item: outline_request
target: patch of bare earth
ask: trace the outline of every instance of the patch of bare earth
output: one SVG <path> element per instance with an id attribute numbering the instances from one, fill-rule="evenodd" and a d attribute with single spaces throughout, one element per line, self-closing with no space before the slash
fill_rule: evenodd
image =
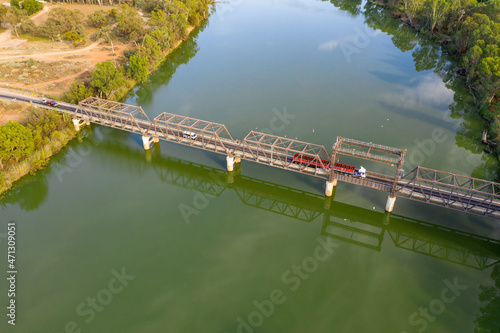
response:
<path id="1" fill-rule="evenodd" d="M 0 126 L 10 121 L 16 121 L 22 123 L 27 115 L 32 106 L 25 103 L 8 102 L 4 101 L 0 101 Z"/>

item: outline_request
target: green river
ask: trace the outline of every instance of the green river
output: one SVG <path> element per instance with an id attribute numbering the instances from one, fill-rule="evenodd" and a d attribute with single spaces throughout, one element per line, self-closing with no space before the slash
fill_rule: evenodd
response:
<path id="1" fill-rule="evenodd" d="M 1 332 L 53 333 L 98 332 L 146 333 L 151 332 L 204 332 L 208 333 L 297 332 L 473 332 L 475 325 L 498 332 L 498 307 L 488 304 L 498 291 L 481 296 L 481 286 L 493 286 L 492 272 L 500 256 L 498 221 L 398 198 L 392 216 L 383 213 L 388 194 L 344 183 L 338 184 L 333 202 L 325 201 L 323 180 L 244 161 L 231 177 L 225 170 L 225 156 L 164 142 L 145 153 L 139 135 L 93 126 L 87 128 L 52 160 L 46 169 L 17 183 L 1 201 L 0 248 L 3 277 L 0 286 L 2 309 Z M 213 5 L 210 19 L 173 53 L 147 83 L 134 89 L 124 102 L 141 106 L 150 118 L 170 112 L 225 124 L 234 139 L 243 139 L 250 129 L 324 145 L 329 152 L 338 135 L 408 150 L 404 168 L 407 172 L 417 165 L 492 180 L 500 166 L 480 142 L 484 121 L 475 114 L 474 103 L 453 63 L 441 50 L 380 9 L 360 1 L 278 0 L 230 0 Z M 8 263 L 8 223 L 15 227 L 15 275 Z M 340 161 L 393 175 L 395 169 L 347 158 Z M 9 324 L 9 303 L 15 299 L 15 326 Z"/>

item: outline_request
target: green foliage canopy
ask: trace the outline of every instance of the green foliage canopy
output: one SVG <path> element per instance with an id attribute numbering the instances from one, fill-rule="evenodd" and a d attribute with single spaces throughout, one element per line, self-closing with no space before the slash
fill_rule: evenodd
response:
<path id="1" fill-rule="evenodd" d="M 10 121 L 0 127 L 0 160 L 7 161 L 12 158 L 13 158 L 17 161 L 33 153 L 34 149 L 34 142 L 32 132 L 31 130 L 16 122 Z"/>

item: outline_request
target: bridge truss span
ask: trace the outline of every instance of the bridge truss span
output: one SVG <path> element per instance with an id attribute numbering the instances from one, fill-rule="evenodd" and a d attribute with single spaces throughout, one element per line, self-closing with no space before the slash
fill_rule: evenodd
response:
<path id="1" fill-rule="evenodd" d="M 330 167 L 329 162 L 330 156 L 323 146 L 283 137 L 273 135 L 255 131 L 251 131 L 242 141 L 238 148 L 237 154 L 240 153 L 242 158 L 248 160 L 288 170 L 307 174 L 323 178 L 327 177 Z"/>
<path id="2" fill-rule="evenodd" d="M 417 167 L 399 180 L 398 196 L 402 196 L 411 199 L 458 210 L 464 211 L 495 218 L 500 218 L 500 208 L 498 204 L 500 200 L 500 184 L 493 182 L 479 179 L 421 167 Z"/>
<path id="3" fill-rule="evenodd" d="M 406 150 L 345 138 L 339 136 L 329 155 L 324 146 L 260 132 L 252 131 L 241 141 L 233 139 L 226 127 L 222 124 L 164 112 L 151 121 L 141 107 L 92 97 L 83 100 L 77 105 L 59 102 L 57 111 L 73 114 L 73 122 L 77 131 L 83 123 L 88 124 L 93 123 L 142 135 L 143 145 L 146 150 L 150 150 L 152 142 L 159 142 L 160 139 L 226 155 L 227 171 L 232 172 L 235 163 L 239 163 L 242 159 L 282 169 L 326 179 L 325 196 L 331 196 L 338 181 L 359 185 L 389 193 L 385 210 L 392 213 L 396 197 L 403 197 L 422 202 L 493 218 L 500 219 L 500 184 L 493 182 L 426 168 L 418 167 L 401 177 Z M 348 170 L 335 166 L 341 155 L 377 162 L 396 167 L 395 175 L 391 176 L 368 171 L 356 170 L 352 167 Z M 49 108 L 41 101 L 29 97 L 26 102 L 33 102 L 42 107 Z M 274 209 L 279 206 L 268 206 Z"/>
<path id="4" fill-rule="evenodd" d="M 136 133 L 143 133 L 149 130 L 152 124 L 149 118 L 141 107 L 107 100 L 94 97 L 89 97 L 80 102 L 74 116 L 78 119 L 88 122 L 99 123 L 103 125 Z"/>
<path id="5" fill-rule="evenodd" d="M 230 150 L 234 149 L 235 142 L 226 127 L 222 124 L 164 112 L 158 116 L 153 121 L 153 126 L 154 132 L 148 132 L 160 138 L 178 143 L 197 147 L 206 150 L 217 152 L 223 154 L 229 154 Z"/>

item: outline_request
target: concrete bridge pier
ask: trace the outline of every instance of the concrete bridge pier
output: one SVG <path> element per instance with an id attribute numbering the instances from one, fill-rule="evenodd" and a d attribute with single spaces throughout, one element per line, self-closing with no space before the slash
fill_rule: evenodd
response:
<path id="1" fill-rule="evenodd" d="M 385 211 L 389 212 L 389 213 L 393 211 L 394 205 L 395 205 L 396 197 L 389 196 L 386 203 Z"/>
<path id="2" fill-rule="evenodd" d="M 331 197 L 333 193 L 334 187 L 338 186 L 337 185 L 337 179 L 332 179 L 334 180 L 328 181 L 326 183 L 325 195 L 328 197 Z"/>
<path id="3" fill-rule="evenodd" d="M 234 169 L 235 157 L 231 155 L 229 155 L 226 157 L 227 165 L 227 171 L 232 172 Z"/>
<path id="4" fill-rule="evenodd" d="M 81 126 L 83 126 L 83 124 L 88 124 L 86 125 L 90 124 L 90 122 L 82 120 L 83 119 L 73 118 L 73 123 L 76 131 L 79 131 Z"/>

